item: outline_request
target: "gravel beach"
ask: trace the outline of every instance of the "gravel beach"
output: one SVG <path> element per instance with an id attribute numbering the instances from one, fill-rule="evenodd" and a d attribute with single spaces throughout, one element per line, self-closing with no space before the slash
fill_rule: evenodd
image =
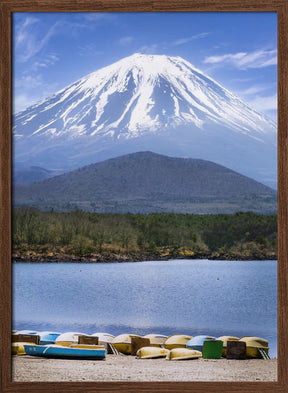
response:
<path id="1" fill-rule="evenodd" d="M 260 359 L 242 360 L 228 360 L 223 358 L 218 360 L 206 359 L 199 359 L 184 361 L 170 361 L 163 359 L 137 359 L 133 356 L 115 355 L 107 355 L 106 360 L 99 361 L 89 360 L 69 360 L 41 358 L 30 356 L 13 356 L 12 365 L 12 371 L 13 381 L 22 382 L 30 382 L 34 381 L 43 382 L 59 382 L 63 381 L 68 382 L 94 382 L 139 381 L 147 382 L 168 381 L 227 381 L 234 382 L 243 381 L 256 382 L 277 381 L 277 359 L 264 360 Z"/>

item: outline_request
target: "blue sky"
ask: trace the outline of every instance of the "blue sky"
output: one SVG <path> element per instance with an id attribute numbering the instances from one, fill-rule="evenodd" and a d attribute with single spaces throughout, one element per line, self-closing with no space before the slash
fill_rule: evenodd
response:
<path id="1" fill-rule="evenodd" d="M 100 68 L 136 52 L 151 54 L 162 54 L 182 57 L 250 104 L 276 121 L 277 109 L 277 13 L 206 13 L 183 13 L 13 13 L 13 92 L 14 112 L 16 113 L 56 92 L 78 79 Z"/>

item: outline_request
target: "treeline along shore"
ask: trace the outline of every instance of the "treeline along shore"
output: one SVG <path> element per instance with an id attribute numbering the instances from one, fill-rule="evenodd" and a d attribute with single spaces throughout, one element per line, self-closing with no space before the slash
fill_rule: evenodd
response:
<path id="1" fill-rule="evenodd" d="M 164 213 L 142 214 L 105 214 L 91 213 L 78 210 L 67 213 L 52 212 L 45 212 L 32 208 L 15 208 L 13 212 L 12 228 L 13 232 L 13 261 L 34 262 L 110 262 L 180 259 L 201 259 L 254 260 L 277 259 L 277 215 L 262 215 L 248 212 L 246 213 L 202 215 Z"/>

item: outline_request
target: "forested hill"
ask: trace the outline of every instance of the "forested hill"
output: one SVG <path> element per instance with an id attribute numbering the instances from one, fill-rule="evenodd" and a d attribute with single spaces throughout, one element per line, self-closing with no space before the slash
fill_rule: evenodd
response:
<path id="1" fill-rule="evenodd" d="M 149 152 L 138 152 L 83 167 L 77 170 L 36 183 L 28 185 L 16 185 L 14 191 L 14 202 L 16 206 L 35 206 L 45 210 L 52 208 L 59 211 L 67 211 L 75 209 L 82 209 L 102 213 L 111 212 L 124 213 L 128 212 L 135 213 L 165 212 L 186 213 L 232 213 L 238 211 L 252 211 L 260 213 L 276 213 L 276 191 L 252 179 L 235 172 L 227 168 L 209 161 L 187 158 L 173 158 Z"/>
<path id="2" fill-rule="evenodd" d="M 138 215 L 128 214 L 101 214 L 78 211 L 67 213 L 44 212 L 34 209 L 21 208 L 14 210 L 13 219 L 13 259 L 17 261 L 54 262 L 79 260 L 95 262 L 151 260 L 178 258 L 249 259 L 277 259 L 277 215 L 259 215 L 252 213 L 237 213 L 233 215 L 199 215 L 160 213 Z"/>

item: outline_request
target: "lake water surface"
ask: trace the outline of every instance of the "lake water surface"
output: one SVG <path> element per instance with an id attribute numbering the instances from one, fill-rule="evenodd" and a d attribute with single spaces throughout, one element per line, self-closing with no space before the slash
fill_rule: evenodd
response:
<path id="1" fill-rule="evenodd" d="M 149 333 L 198 335 L 203 334 L 216 336 L 225 335 L 241 336 L 250 335 L 268 339 L 270 348 L 269 353 L 271 357 L 277 357 L 277 261 L 219 261 L 197 260 L 171 260 L 146 262 L 97 264 L 53 263 L 36 264 L 20 263 L 13 263 L 13 329 L 22 329 L 66 331 L 78 331 L 88 334 L 103 331 L 116 335 L 123 333 L 137 333 L 141 335 Z"/>

